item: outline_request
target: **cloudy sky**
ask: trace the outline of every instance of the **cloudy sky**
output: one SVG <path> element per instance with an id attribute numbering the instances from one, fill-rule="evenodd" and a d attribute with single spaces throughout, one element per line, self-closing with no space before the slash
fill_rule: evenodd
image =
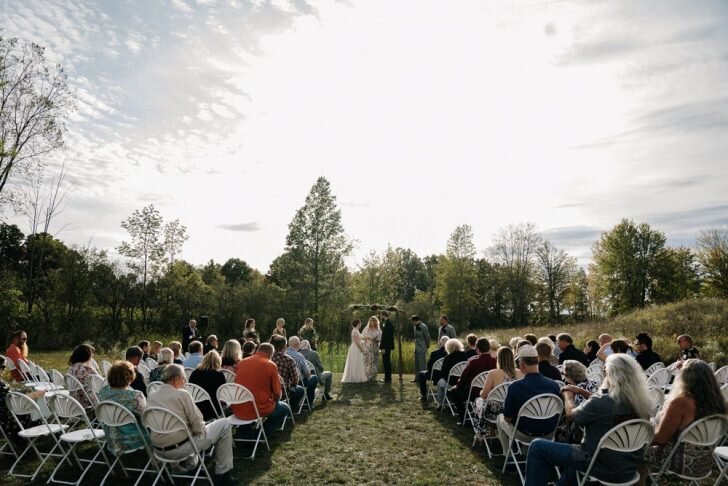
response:
<path id="1" fill-rule="evenodd" d="M 383 250 L 387 244 L 412 248 L 421 255 L 442 252 L 455 225 L 472 224 L 478 248 L 484 251 L 500 226 L 525 220 L 585 262 L 598 235 L 625 217 L 647 222 L 664 231 L 672 244 L 691 244 L 699 228 L 728 222 L 728 1 L 471 1 L 380 0 L 314 1 L 183 0 L 158 1 L 5 0 L 0 3 L 0 26 L 6 33 L 46 45 L 49 59 L 66 67 L 80 105 L 69 127 L 68 148 L 51 163 L 66 162 L 72 187 L 56 226 L 63 241 L 112 249 L 126 236 L 119 223 L 135 210 L 153 202 L 167 219 L 180 218 L 191 234 L 182 256 L 196 264 L 238 256 L 263 271 L 283 250 L 287 226 L 317 176 L 327 176 L 339 201 L 347 234 L 358 241 L 355 263 L 370 250 Z"/>

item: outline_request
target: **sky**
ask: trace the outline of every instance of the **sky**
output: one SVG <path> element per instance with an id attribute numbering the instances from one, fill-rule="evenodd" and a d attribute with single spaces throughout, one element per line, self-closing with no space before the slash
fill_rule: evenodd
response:
<path id="1" fill-rule="evenodd" d="M 457 225 L 471 224 L 479 252 L 485 252 L 500 227 L 521 222 L 534 222 L 543 236 L 586 263 L 599 235 L 627 217 L 664 231 L 671 245 L 692 245 L 699 229 L 728 222 L 728 2 L 695 0 L 493 1 L 362 0 L 322 1 L 171 0 L 167 1 L 0 0 L 0 28 L 7 34 L 45 45 L 48 59 L 65 67 L 78 99 L 78 109 L 69 122 L 65 149 L 48 160 L 49 178 L 61 163 L 68 169 L 68 195 L 52 229 L 64 242 L 113 250 L 127 236 L 120 223 L 135 210 L 153 203 L 167 220 L 180 219 L 190 236 L 180 256 L 196 264 L 238 257 L 264 272 L 283 250 L 289 223 L 318 176 L 326 176 L 341 207 L 344 228 L 357 245 L 349 265 L 356 266 L 368 252 L 392 246 L 410 248 L 422 255 L 444 252 L 447 239 Z M 27 231 L 25 218 L 9 217 Z"/>

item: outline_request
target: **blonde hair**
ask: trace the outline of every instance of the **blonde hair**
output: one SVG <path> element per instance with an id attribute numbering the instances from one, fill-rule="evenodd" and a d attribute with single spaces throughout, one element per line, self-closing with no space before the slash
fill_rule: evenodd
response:
<path id="1" fill-rule="evenodd" d="M 242 360 L 242 351 L 241 346 L 239 341 L 235 339 L 232 339 L 225 342 L 222 351 L 221 359 L 229 366 Z"/>
<path id="2" fill-rule="evenodd" d="M 609 397 L 617 403 L 629 406 L 636 416 L 643 419 L 649 419 L 653 408 L 653 403 L 648 392 L 647 381 L 643 370 L 634 358 L 627 354 L 619 353 L 608 356 L 606 362 L 606 374 L 602 387 L 607 389 Z"/>
<path id="3" fill-rule="evenodd" d="M 155 341 L 151 343 L 150 352 L 151 353 L 153 353 L 158 354 L 161 349 L 163 345 L 161 341 Z"/>
<path id="4" fill-rule="evenodd" d="M 499 342 L 495 339 L 489 339 L 490 349 L 492 351 L 498 351 L 501 346 Z"/>
<path id="5" fill-rule="evenodd" d="M 197 368 L 197 369 L 202 370 L 211 370 L 216 371 L 221 368 L 221 360 L 220 356 L 218 352 L 214 350 L 210 350 L 204 356 Z"/>
<path id="6" fill-rule="evenodd" d="M 502 370 L 509 376 L 514 380 L 516 376 L 515 357 L 513 351 L 510 347 L 502 346 L 498 349 L 497 358 L 497 368 Z"/>
<path id="7" fill-rule="evenodd" d="M 447 341 L 447 342 L 445 346 L 445 349 L 448 355 L 456 351 L 463 351 L 464 347 L 462 342 L 458 339 L 456 338 L 452 338 Z"/>
<path id="8" fill-rule="evenodd" d="M 173 352 L 175 357 L 180 355 L 182 347 L 182 344 L 178 341 L 174 341 L 170 342 L 169 347 Z"/>
<path id="9" fill-rule="evenodd" d="M 509 346 L 514 350 L 516 349 L 519 343 L 522 339 L 521 337 L 512 337 L 509 342 Z"/>
<path id="10" fill-rule="evenodd" d="M 368 325 L 372 323 L 373 322 L 375 323 L 375 327 L 378 328 L 379 328 L 379 319 L 375 316 L 371 316 L 368 321 Z"/>

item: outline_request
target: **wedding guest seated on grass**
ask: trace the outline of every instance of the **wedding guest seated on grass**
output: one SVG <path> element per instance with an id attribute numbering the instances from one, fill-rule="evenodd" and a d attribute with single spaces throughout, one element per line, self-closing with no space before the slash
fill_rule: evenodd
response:
<path id="1" fill-rule="evenodd" d="M 477 356 L 476 345 L 478 338 L 475 334 L 468 334 L 466 337 L 466 349 L 465 347 L 466 358 L 468 360 Z"/>
<path id="2" fill-rule="evenodd" d="M 562 475 L 556 484 L 561 485 L 576 484 L 576 470 L 583 471 L 587 468 L 601 438 L 613 427 L 624 421 L 632 419 L 649 419 L 652 403 L 647 391 L 646 379 L 637 362 L 628 355 L 615 353 L 607 358 L 606 367 L 606 377 L 602 386 L 603 392 L 590 398 L 577 407 L 572 386 L 565 387 L 562 393 L 565 401 L 565 416 L 586 431 L 581 445 L 564 444 L 542 439 L 533 440 L 528 450 L 525 485 L 530 486 L 548 485 L 554 466 L 562 468 Z M 612 482 L 624 482 L 634 476 L 644 450 L 627 453 L 605 449 L 601 451 L 591 473 L 602 480 Z"/>
<path id="3" fill-rule="evenodd" d="M 654 447 L 648 449 L 646 459 L 654 472 L 660 469 L 675 445 L 675 441 L 684 429 L 697 420 L 715 414 L 727 414 L 728 410 L 719 385 L 710 366 L 704 362 L 696 359 L 688 359 L 683 365 L 681 374 L 677 377 L 661 413 L 658 415 L 656 433 L 652 443 Z M 676 473 L 699 477 L 709 473 L 714 464 L 711 449 L 683 443 L 671 460 L 670 469 Z M 647 469 L 642 467 L 641 474 L 645 475 Z"/>
<path id="4" fill-rule="evenodd" d="M 458 425 L 462 424 L 465 416 L 466 408 L 466 401 L 474 400 L 477 396 L 478 390 L 473 390 L 474 396 L 468 396 L 472 382 L 480 373 L 494 369 L 498 363 L 489 355 L 490 345 L 488 339 L 481 338 L 476 341 L 476 349 L 477 355 L 469 360 L 456 384 L 448 392 L 448 397 L 453 404 L 459 418 Z"/>
<path id="5" fill-rule="evenodd" d="M 572 336 L 566 333 L 560 333 L 557 338 L 557 344 L 560 349 L 559 358 L 559 364 L 563 364 L 564 360 L 571 359 L 581 362 L 586 366 L 588 366 L 588 361 L 585 354 L 574 346 Z"/>
<path id="6" fill-rule="evenodd" d="M 160 381 L 165 367 L 170 364 L 173 364 L 174 360 L 174 354 L 171 348 L 166 347 L 159 350 L 157 362 L 158 366 L 150 371 L 149 382 Z"/>
<path id="7" fill-rule="evenodd" d="M 257 345 L 255 341 L 247 341 L 243 343 L 242 350 L 242 359 L 248 358 L 256 353 L 258 345 Z"/>
<path id="8" fill-rule="evenodd" d="M 142 349 L 137 346 L 133 346 L 128 348 L 125 355 L 125 359 L 133 365 L 135 370 L 135 376 L 131 384 L 132 388 L 141 392 L 146 396 L 146 385 L 142 374 L 138 371 L 137 367 L 139 364 L 143 355 Z"/>
<path id="9" fill-rule="evenodd" d="M 538 366 L 539 372 L 544 376 L 553 380 L 562 381 L 561 373 L 555 366 L 551 365 L 549 361 L 552 355 L 552 347 L 548 344 L 544 342 L 538 342 L 535 347 L 538 354 L 539 361 Z"/>
<path id="10" fill-rule="evenodd" d="M 183 363 L 183 358 L 181 354 L 182 344 L 178 341 L 173 341 L 169 343 L 169 348 L 173 350 L 174 355 L 173 364 L 177 364 L 182 365 Z"/>
<path id="11" fill-rule="evenodd" d="M 235 339 L 229 339 L 223 347 L 221 358 L 221 368 L 234 372 L 235 372 L 239 363 L 243 358 L 240 342 Z"/>
<path id="12" fill-rule="evenodd" d="M 98 372 L 90 363 L 94 353 L 94 348 L 87 344 L 82 344 L 73 349 L 69 362 L 69 367 L 66 373 L 77 379 L 83 387 L 84 391 L 79 390 L 71 392 L 70 396 L 78 401 L 84 408 L 89 408 L 95 406 L 90 397 L 94 396 L 91 384 L 91 376 L 95 375 L 98 376 Z"/>
<path id="13" fill-rule="evenodd" d="M 329 371 L 325 371 L 322 361 L 318 352 L 310 349 L 310 343 L 306 340 L 301 340 L 300 352 L 304 357 L 305 359 L 313 364 L 320 383 L 324 389 L 323 399 L 328 401 L 332 399 L 331 394 L 330 396 L 333 374 Z"/>
<path id="14" fill-rule="evenodd" d="M 196 368 L 202 360 L 203 355 L 202 351 L 203 347 L 202 342 L 195 340 L 190 342 L 188 349 L 189 353 L 189 356 L 183 360 L 183 366 L 186 368 Z"/>
<path id="15" fill-rule="evenodd" d="M 488 429 L 499 414 L 503 413 L 503 402 L 486 401 L 488 397 L 494 388 L 503 383 L 510 383 L 522 377 L 521 371 L 516 368 L 514 354 L 510 347 L 501 347 L 498 351 L 496 369 L 490 371 L 487 377 L 479 396 L 476 400 L 476 413 L 477 417 L 475 427 L 477 436 L 490 436 Z"/>
<path id="16" fill-rule="evenodd" d="M 140 436 L 139 431 L 148 439 L 145 428 L 141 424 L 141 415 L 146 406 L 146 400 L 144 394 L 130 387 L 136 375 L 133 365 L 127 361 L 117 361 L 110 368 L 107 377 L 107 384 L 99 391 L 99 400 L 117 403 L 131 412 L 137 420 L 139 428 L 134 424 L 126 424 L 119 427 L 103 427 L 107 445 L 112 452 L 117 455 L 124 451 L 135 449 L 144 445 L 144 439 Z"/>
<path id="17" fill-rule="evenodd" d="M 430 356 L 427 363 L 427 369 L 418 373 L 417 378 L 420 389 L 420 397 L 421 401 L 426 402 L 428 397 L 427 392 L 427 380 L 432 376 L 432 381 L 434 385 L 438 382 L 441 375 L 441 370 L 436 370 L 433 374 L 434 363 L 438 360 L 445 357 L 448 353 L 445 349 L 445 345 L 449 339 L 446 335 L 439 339 L 439 347 L 431 352 Z"/>
<path id="18" fill-rule="evenodd" d="M 461 341 L 456 338 L 451 338 L 446 342 L 445 349 L 448 353 L 443 360 L 443 365 L 437 385 L 438 386 L 437 397 L 438 409 L 442 407 L 444 400 L 446 391 L 448 387 L 456 383 L 457 378 L 450 378 L 449 375 L 452 368 L 457 364 L 466 360 L 466 355 Z M 449 383 L 448 379 L 449 377 L 451 381 Z"/>
<path id="19" fill-rule="evenodd" d="M 218 388 L 222 385 L 226 383 L 225 377 L 220 370 L 221 366 L 221 357 L 214 349 L 205 354 L 201 362 L 191 374 L 189 380 L 190 383 L 200 386 L 210 395 L 211 401 L 198 403 L 197 405 L 203 415 L 204 421 L 209 421 L 221 416 L 221 409 L 216 396 Z"/>
<path id="20" fill-rule="evenodd" d="M 646 370 L 651 366 L 662 361 L 660 357 L 652 348 L 652 338 L 646 333 L 639 333 L 636 338 L 637 361 L 644 370 Z"/>
<path id="21" fill-rule="evenodd" d="M 515 431 L 515 425 L 519 410 L 529 399 L 541 394 L 553 394 L 558 396 L 560 389 L 558 384 L 552 380 L 541 375 L 538 370 L 538 354 L 535 348 L 529 344 L 519 347 L 517 361 L 523 378 L 514 382 L 509 385 L 503 408 L 503 413 L 497 417 L 498 436 L 504 452 L 508 449 L 509 437 L 515 433 L 517 438 L 522 437 L 524 441 L 536 436 L 545 435 L 553 431 L 556 425 L 556 418 L 548 420 L 538 420 L 527 418 L 522 418 L 519 423 L 519 429 Z"/>

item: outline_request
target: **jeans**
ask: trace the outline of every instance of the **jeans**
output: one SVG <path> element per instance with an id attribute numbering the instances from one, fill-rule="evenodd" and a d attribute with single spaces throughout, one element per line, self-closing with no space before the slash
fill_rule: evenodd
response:
<path id="1" fill-rule="evenodd" d="M 303 398 L 305 391 L 304 387 L 300 385 L 295 385 L 287 389 L 287 393 L 290 401 L 290 406 L 292 410 L 298 410 L 298 405 L 299 407 L 300 402 Z"/>
<path id="2" fill-rule="evenodd" d="M 320 375 L 319 379 L 319 383 L 323 386 L 324 390 L 324 394 L 328 395 L 330 393 L 332 384 L 332 373 L 329 371 L 323 371 Z"/>
<path id="3" fill-rule="evenodd" d="M 267 437 L 270 438 L 272 432 L 280 428 L 285 420 L 286 416 L 290 414 L 290 409 L 285 402 L 278 401 L 273 412 L 267 416 L 267 419 L 264 423 L 264 429 Z"/>
<path id="4" fill-rule="evenodd" d="M 527 457 L 525 486 L 531 486 L 546 485 L 554 466 L 567 467 L 557 482 L 560 486 L 577 484 L 576 475 L 576 470 L 585 471 L 589 464 L 589 459 L 579 446 L 554 442 L 543 439 L 536 439 L 530 443 Z"/>
<path id="5" fill-rule="evenodd" d="M 314 401 L 315 397 L 315 393 L 318 382 L 318 377 L 313 374 L 308 378 L 304 380 L 304 384 L 310 405 L 313 406 Z"/>

